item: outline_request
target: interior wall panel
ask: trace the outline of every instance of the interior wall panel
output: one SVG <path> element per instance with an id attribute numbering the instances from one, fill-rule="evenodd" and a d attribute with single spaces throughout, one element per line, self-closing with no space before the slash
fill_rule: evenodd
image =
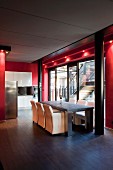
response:
<path id="1" fill-rule="evenodd" d="M 24 72 L 32 72 L 32 85 L 38 85 L 38 67 L 37 63 L 31 63 L 17 62 L 10 62 L 6 61 L 6 66 L 5 71 L 9 71 Z"/>
<path id="2" fill-rule="evenodd" d="M 113 129 L 113 44 L 110 44 L 107 50 L 106 51 L 106 127 L 111 128 Z"/>
<path id="3" fill-rule="evenodd" d="M 0 105 L 0 121 L 5 119 L 5 53 L 1 52 L 0 53 L 0 100 L 1 98 Z"/>

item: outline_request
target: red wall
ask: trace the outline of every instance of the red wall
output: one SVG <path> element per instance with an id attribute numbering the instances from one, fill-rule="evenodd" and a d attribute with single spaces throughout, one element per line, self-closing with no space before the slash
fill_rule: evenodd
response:
<path id="1" fill-rule="evenodd" d="M 42 73 L 42 101 L 47 101 L 48 99 L 48 69 L 47 69 L 44 67 L 43 66 Z"/>
<path id="2" fill-rule="evenodd" d="M 106 127 L 111 128 L 113 129 L 113 123 L 112 125 L 113 119 L 113 44 L 110 44 L 107 50 L 105 51 L 107 51 L 106 54 Z"/>
<path id="3" fill-rule="evenodd" d="M 6 61 L 6 64 L 5 71 L 9 71 L 22 72 L 32 72 L 32 85 L 38 85 L 38 64 L 34 63 L 30 63 L 18 62 L 10 62 Z"/>
<path id="4" fill-rule="evenodd" d="M 0 121 L 5 119 L 5 53 L 1 52 L 0 53 L 0 100 L 1 98 L 0 103 Z"/>

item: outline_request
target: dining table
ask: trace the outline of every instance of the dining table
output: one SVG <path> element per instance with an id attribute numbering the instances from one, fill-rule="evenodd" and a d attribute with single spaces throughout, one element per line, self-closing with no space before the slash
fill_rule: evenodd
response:
<path id="1" fill-rule="evenodd" d="M 63 111 L 64 112 L 65 120 L 64 118 L 65 124 L 64 122 L 65 134 L 66 136 L 70 136 L 74 135 L 74 133 L 72 119 L 73 114 L 80 111 L 85 111 L 85 114 L 87 122 L 87 132 L 92 132 L 93 130 L 93 111 L 94 107 L 85 105 L 72 103 L 71 102 L 67 102 L 61 101 L 63 102 L 57 101 L 45 101 L 41 102 L 41 103 L 49 105 L 54 109 L 56 109 L 60 111 Z"/>

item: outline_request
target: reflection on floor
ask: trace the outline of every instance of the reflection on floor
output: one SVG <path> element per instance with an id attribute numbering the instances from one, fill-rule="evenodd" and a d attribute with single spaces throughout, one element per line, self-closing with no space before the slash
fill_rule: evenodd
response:
<path id="1" fill-rule="evenodd" d="M 96 169 L 100 170 L 113 169 L 113 165 L 112 161 L 113 157 L 113 131 L 105 130 L 105 136 L 95 136 L 94 133 L 89 133 L 85 134 L 85 133 L 76 132 L 74 136 L 66 137 L 63 135 L 52 136 L 41 128 L 36 125 L 32 123 L 32 117 L 31 110 L 26 110 L 24 111 L 19 111 L 18 115 L 19 115 L 17 119 L 9 120 L 0 124 L 0 160 L 2 163 L 5 170 L 87 170 L 91 170 Z"/>

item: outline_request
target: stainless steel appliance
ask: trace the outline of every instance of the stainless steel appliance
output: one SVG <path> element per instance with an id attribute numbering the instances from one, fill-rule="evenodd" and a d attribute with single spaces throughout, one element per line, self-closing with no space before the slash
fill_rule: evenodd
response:
<path id="1" fill-rule="evenodd" d="M 17 102 L 18 88 L 17 83 L 19 82 L 15 81 L 6 81 L 5 84 L 5 101 L 6 99 L 5 103 L 5 107 L 6 111 L 5 109 L 6 115 L 5 113 L 5 118 L 8 119 L 16 118 L 17 116 Z"/>

